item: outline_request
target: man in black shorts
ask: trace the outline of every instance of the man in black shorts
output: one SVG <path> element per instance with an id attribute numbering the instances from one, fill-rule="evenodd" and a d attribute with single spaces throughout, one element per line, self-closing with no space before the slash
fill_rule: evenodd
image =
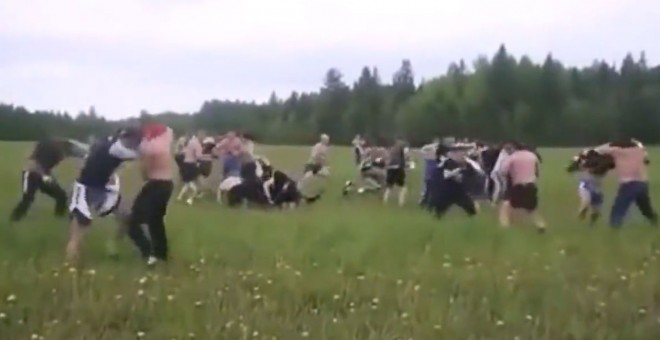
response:
<path id="1" fill-rule="evenodd" d="M 406 174 L 407 152 L 406 143 L 402 140 L 397 140 L 389 151 L 389 155 L 388 164 L 386 168 L 386 189 L 383 198 L 385 204 L 388 202 L 392 188 L 396 187 L 399 191 L 398 198 L 398 202 L 399 206 L 403 206 L 405 204 L 406 192 Z"/>
<path id="2" fill-rule="evenodd" d="M 55 216 L 63 216 L 66 212 L 66 208 L 67 194 L 54 177 L 52 171 L 61 161 L 68 157 L 75 157 L 82 158 L 86 155 L 88 146 L 84 144 L 71 140 L 46 138 L 38 142 L 29 158 L 28 166 L 22 171 L 22 197 L 20 201 L 13 210 L 10 217 L 11 222 L 16 222 L 20 220 L 24 217 L 34 201 L 37 190 L 51 197 L 55 200 Z"/>
<path id="3" fill-rule="evenodd" d="M 536 153 L 529 148 L 515 143 L 515 150 L 503 163 L 501 169 L 501 173 L 507 176 L 511 181 L 511 185 L 508 189 L 506 194 L 508 199 L 503 204 L 500 216 L 500 222 L 503 227 L 509 227 L 511 217 L 512 209 L 521 210 L 531 216 L 533 221 L 539 232 L 545 232 L 545 222 L 541 216 L 537 213 L 538 201 L 538 192 L 537 181 L 539 173 L 539 158 Z"/>
<path id="4" fill-rule="evenodd" d="M 197 185 L 197 181 L 199 176 L 199 161 L 201 160 L 203 148 L 201 142 L 205 136 L 204 131 L 199 131 L 197 135 L 193 135 L 188 141 L 184 149 L 184 158 L 181 164 L 181 168 L 180 172 L 183 185 L 177 197 L 177 200 L 183 200 L 190 189 L 191 193 L 186 200 L 187 205 L 192 205 L 194 200 L 199 195 L 199 189 Z"/>

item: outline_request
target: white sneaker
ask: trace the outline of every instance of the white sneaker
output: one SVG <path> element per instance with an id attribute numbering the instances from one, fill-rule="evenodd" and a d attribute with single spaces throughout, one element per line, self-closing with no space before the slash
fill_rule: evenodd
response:
<path id="1" fill-rule="evenodd" d="M 152 266 L 156 264 L 158 261 L 158 259 L 152 256 L 150 256 L 147 260 L 147 264 L 148 266 Z"/>
<path id="2" fill-rule="evenodd" d="M 193 198 L 189 198 L 186 202 L 186 204 L 187 204 L 191 206 L 193 205 Z"/>

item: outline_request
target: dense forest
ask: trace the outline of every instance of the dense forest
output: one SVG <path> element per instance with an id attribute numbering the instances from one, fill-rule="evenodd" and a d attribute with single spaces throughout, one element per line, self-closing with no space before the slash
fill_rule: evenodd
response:
<path id="1" fill-rule="evenodd" d="M 597 143 L 619 136 L 633 136 L 647 143 L 658 143 L 660 139 L 660 93 L 660 66 L 647 66 L 644 54 L 625 56 L 618 65 L 598 60 L 588 67 L 568 67 L 548 54 L 542 64 L 537 64 L 527 57 L 515 58 L 502 45 L 492 57 L 478 57 L 470 66 L 462 60 L 451 64 L 443 74 L 423 82 L 415 79 L 413 64 L 408 60 L 403 60 L 399 69 L 387 82 L 375 67 L 365 66 L 354 84 L 346 83 L 340 70 L 331 67 L 327 72 L 320 90 L 310 93 L 293 93 L 281 97 L 274 92 L 267 103 L 213 100 L 205 101 L 197 112 L 190 114 L 165 113 L 157 114 L 141 113 L 139 117 L 126 121 L 106 121 L 92 108 L 75 116 L 60 112 L 31 112 L 13 105 L 0 105 L 0 140 L 32 140 L 45 135 L 56 135 L 80 138 L 93 134 L 108 133 L 118 126 L 140 119 L 157 119 L 170 125 L 179 133 L 201 128 L 214 132 L 222 132 L 232 129 L 248 131 L 263 143 L 282 144 L 311 143 L 321 131 L 330 134 L 334 143 L 347 143 L 359 132 L 375 143 L 384 143 L 394 137 L 403 137 L 416 145 L 439 135 L 467 136 L 492 141 L 515 138 L 539 145 L 575 145 Z"/>

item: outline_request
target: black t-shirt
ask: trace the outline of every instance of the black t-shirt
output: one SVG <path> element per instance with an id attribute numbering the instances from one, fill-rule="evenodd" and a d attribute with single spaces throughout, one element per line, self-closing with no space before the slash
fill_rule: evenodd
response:
<path id="1" fill-rule="evenodd" d="M 86 186 L 100 188 L 104 188 L 115 172 L 124 161 L 137 158 L 137 153 L 134 149 L 129 149 L 120 142 L 117 137 L 110 137 L 95 144 L 95 146 L 91 149 L 78 178 L 78 182 Z"/>
<path id="2" fill-rule="evenodd" d="M 30 158 L 37 163 L 46 174 L 48 174 L 65 158 L 70 154 L 71 146 L 66 140 L 45 139 L 37 142 Z"/>
<path id="3" fill-rule="evenodd" d="M 444 188 L 449 189 L 460 189 L 464 186 L 464 182 L 467 177 L 476 175 L 476 170 L 468 163 L 462 164 L 448 157 L 442 157 L 437 167 L 435 176 L 438 184 Z"/>

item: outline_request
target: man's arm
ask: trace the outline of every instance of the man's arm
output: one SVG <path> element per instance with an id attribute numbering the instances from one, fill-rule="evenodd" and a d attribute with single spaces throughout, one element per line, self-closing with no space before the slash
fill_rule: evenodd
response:
<path id="1" fill-rule="evenodd" d="M 70 145 L 69 152 L 67 156 L 75 158 L 85 158 L 89 152 L 91 147 L 90 146 L 90 145 L 71 139 L 66 140 L 66 142 Z"/>
<path id="2" fill-rule="evenodd" d="M 462 169 L 456 165 L 454 161 L 450 159 L 446 158 L 441 162 L 442 163 L 438 166 L 441 168 L 443 176 L 445 179 L 458 177 L 460 174 Z"/>
<path id="3" fill-rule="evenodd" d="M 581 160 L 580 156 L 574 156 L 569 164 L 566 169 L 567 172 L 571 173 L 576 171 L 579 170 L 580 166 Z"/>
<path id="4" fill-rule="evenodd" d="M 482 168 L 477 162 L 473 160 L 468 157 L 465 157 L 466 161 L 472 169 L 478 173 L 478 174 L 483 175 L 485 174 L 485 172 Z"/>
<path id="5" fill-rule="evenodd" d="M 508 176 L 510 171 L 511 161 L 515 156 L 512 154 L 502 160 L 498 173 L 503 176 Z"/>
<path id="6" fill-rule="evenodd" d="M 601 154 L 611 154 L 614 148 L 608 143 L 601 145 L 594 148 L 595 151 Z"/>
<path id="7" fill-rule="evenodd" d="M 116 140 L 111 146 L 109 150 L 109 153 L 114 156 L 123 160 L 132 160 L 138 158 L 138 153 L 136 150 L 126 147 L 120 140 Z"/>

